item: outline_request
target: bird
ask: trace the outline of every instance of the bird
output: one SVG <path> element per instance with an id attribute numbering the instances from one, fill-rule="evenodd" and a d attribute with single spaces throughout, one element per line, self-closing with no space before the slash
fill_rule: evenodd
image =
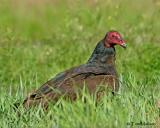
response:
<path id="1" fill-rule="evenodd" d="M 48 108 L 48 103 L 51 102 L 56 102 L 62 97 L 66 97 L 70 99 L 71 100 L 76 100 L 77 96 L 77 91 L 83 89 L 84 87 L 88 89 L 89 93 L 92 94 L 96 92 L 96 89 L 102 85 L 104 85 L 104 87 L 110 88 L 112 93 L 117 93 L 120 87 L 119 84 L 118 74 L 115 65 L 115 57 L 116 53 L 115 49 L 115 45 L 118 45 L 124 48 L 126 48 L 126 43 L 119 32 L 114 30 L 110 30 L 112 31 L 108 31 L 105 35 L 103 39 L 98 42 L 93 52 L 86 63 L 69 69 L 56 75 L 55 77 L 49 80 L 41 86 L 36 90 L 31 93 L 24 99 L 23 104 L 24 108 L 29 108 L 33 106 L 41 105 L 45 108 Z"/>

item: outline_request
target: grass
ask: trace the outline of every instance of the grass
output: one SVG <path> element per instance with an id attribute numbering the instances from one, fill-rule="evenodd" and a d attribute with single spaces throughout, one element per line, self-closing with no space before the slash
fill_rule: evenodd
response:
<path id="1" fill-rule="evenodd" d="M 60 128 L 62 127 L 67 128 L 78 127 L 90 128 L 105 127 L 125 127 L 133 125 L 137 127 L 138 124 L 151 127 L 160 124 L 160 110 L 156 104 L 160 97 L 159 90 L 160 92 L 160 43 L 159 30 L 160 5 L 159 1 L 143 0 L 127 1 L 129 0 L 118 1 L 102 0 L 97 2 L 88 0 L 84 2 L 79 0 L 75 1 L 53 1 L 47 0 L 46 2 L 41 0 L 37 2 L 16 0 L 12 1 L 6 0 L 1 0 L 0 11 L 0 78 L 0 127 L 5 128 L 15 127 L 18 128 L 27 127 L 41 128 L 45 127 L 50 128 Z M 37 88 L 43 83 L 57 74 L 62 71 L 69 68 L 86 62 L 95 46 L 98 41 L 104 36 L 107 31 L 112 29 L 119 30 L 127 41 L 128 47 L 125 51 L 117 45 L 116 49 L 117 53 L 116 58 L 117 58 L 116 65 L 122 82 L 121 89 L 118 95 L 113 97 L 108 93 L 97 105 L 92 97 L 84 93 L 83 96 L 87 98 L 87 103 L 83 103 L 83 97 L 73 103 L 62 99 L 56 104 L 51 106 L 48 112 L 44 112 L 41 108 L 32 109 L 27 111 L 20 107 L 21 115 L 18 117 L 13 108 L 13 104 L 17 101 L 22 101 L 29 92 Z M 154 125 L 149 125 L 149 123 L 154 123 Z"/>

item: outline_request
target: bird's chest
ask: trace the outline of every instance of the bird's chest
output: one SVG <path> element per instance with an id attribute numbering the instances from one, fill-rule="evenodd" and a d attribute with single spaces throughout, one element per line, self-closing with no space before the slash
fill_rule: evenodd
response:
<path id="1" fill-rule="evenodd" d="M 114 64 L 115 62 L 115 56 L 113 55 L 105 55 L 100 58 L 99 59 L 100 63 L 106 64 L 111 65 L 109 64 Z"/>
<path id="2" fill-rule="evenodd" d="M 111 63 L 111 65 L 115 64 L 115 50 L 112 48 L 107 48 L 109 49 L 104 49 L 100 52 L 97 53 L 99 54 L 96 54 L 94 59 L 97 60 L 98 63 L 101 64 L 106 64 L 104 65 L 109 64 L 110 65 Z"/>
<path id="3" fill-rule="evenodd" d="M 95 56 L 96 63 L 100 64 L 101 65 L 114 65 L 115 63 L 115 56 L 113 53 L 112 55 L 106 54 L 102 55 L 104 54 L 100 54 Z"/>

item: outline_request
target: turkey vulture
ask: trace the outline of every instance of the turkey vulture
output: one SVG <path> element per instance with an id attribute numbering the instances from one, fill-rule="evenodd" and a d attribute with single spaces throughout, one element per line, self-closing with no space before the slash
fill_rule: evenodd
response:
<path id="1" fill-rule="evenodd" d="M 110 88 L 113 92 L 117 92 L 119 89 L 119 82 L 118 77 L 115 66 L 115 45 L 119 45 L 123 47 L 124 48 L 126 48 L 126 44 L 119 33 L 116 31 L 109 31 L 105 36 L 97 45 L 88 61 L 86 63 L 76 67 L 70 69 L 65 71 L 58 74 L 52 79 L 43 84 L 41 87 L 32 93 L 25 99 L 23 103 L 24 107 L 29 108 L 30 106 L 34 106 L 40 104 L 44 106 L 42 107 L 47 107 L 49 101 L 53 101 L 55 102 L 62 96 L 67 97 L 72 100 L 76 100 L 77 93 L 76 93 L 78 89 L 82 89 L 85 86 L 89 91 L 89 93 L 95 93 L 98 86 L 103 85 Z"/>

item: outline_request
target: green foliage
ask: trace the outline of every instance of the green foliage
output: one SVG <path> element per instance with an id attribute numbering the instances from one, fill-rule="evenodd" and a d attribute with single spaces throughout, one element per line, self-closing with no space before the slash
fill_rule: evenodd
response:
<path id="1" fill-rule="evenodd" d="M 13 0 L 15 1 L 3 0 L 0 6 L 0 83 L 0 127 L 9 127 L 24 128 L 32 127 L 36 128 L 51 127 L 63 127 L 67 128 L 74 127 L 94 128 L 101 127 L 126 127 L 128 123 L 135 125 L 140 122 L 151 123 L 156 123 L 160 114 L 156 103 L 160 98 L 160 85 L 160 43 L 159 28 L 160 24 L 159 19 L 160 16 L 159 1 L 145 0 L 140 0 L 130 1 L 126 0 L 114 1 L 108 0 L 94 1 L 86 0 L 88 1 L 72 0 L 68 1 L 47 0 L 46 2 L 41 0 L 35 2 L 31 1 Z M 27 110 L 20 108 L 20 116 L 13 109 L 13 104 L 17 101 L 21 102 L 30 91 L 37 88 L 47 80 L 62 71 L 69 68 L 86 62 L 90 55 L 96 44 L 105 34 L 109 29 L 114 29 L 120 31 L 123 35 L 129 47 L 125 50 L 120 47 L 116 46 L 117 56 L 116 64 L 121 80 L 121 89 L 118 95 L 114 97 L 108 93 L 100 102 L 96 103 L 92 97 L 84 93 L 84 95 L 87 99 L 86 103 L 83 102 L 83 97 L 74 102 L 61 100 L 55 105 L 51 104 L 50 108 L 48 112 L 43 111 L 40 107 L 35 109 Z"/>

